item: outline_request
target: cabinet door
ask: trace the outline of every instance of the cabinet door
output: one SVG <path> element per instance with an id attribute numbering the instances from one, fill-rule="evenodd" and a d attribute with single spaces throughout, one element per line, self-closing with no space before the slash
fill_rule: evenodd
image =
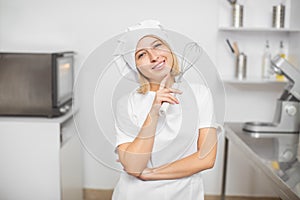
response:
<path id="1" fill-rule="evenodd" d="M 36 199 L 51 200 L 59 200 L 61 195 L 60 190 L 59 165 L 59 157 L 58 157 L 60 149 L 59 142 L 59 125 L 52 123 L 45 123 L 29 122 L 25 120 L 20 122 L 4 121 L 0 121 L 0 189 L 0 199 L 19 200 L 32 200 Z"/>
<path id="2" fill-rule="evenodd" d="M 71 120 L 65 124 L 64 124 L 61 132 L 62 136 L 62 144 L 60 153 L 61 173 L 61 178 L 62 200 L 83 200 L 83 180 L 82 176 L 83 170 L 82 166 L 83 164 L 82 153 L 82 149 L 77 136 L 76 138 L 75 129 L 73 124 L 73 120 Z"/>

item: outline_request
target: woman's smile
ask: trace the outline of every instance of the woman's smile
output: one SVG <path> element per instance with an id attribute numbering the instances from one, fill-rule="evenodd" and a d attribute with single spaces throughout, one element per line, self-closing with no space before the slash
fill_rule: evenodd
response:
<path id="1" fill-rule="evenodd" d="M 152 70 L 159 71 L 165 67 L 165 60 L 158 62 L 152 67 Z"/>

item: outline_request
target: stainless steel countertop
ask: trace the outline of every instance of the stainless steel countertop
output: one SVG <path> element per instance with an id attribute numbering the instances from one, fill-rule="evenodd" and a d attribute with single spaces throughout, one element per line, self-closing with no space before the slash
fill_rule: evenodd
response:
<path id="1" fill-rule="evenodd" d="M 226 123 L 225 126 L 226 133 L 225 134 L 226 138 L 233 144 L 241 150 L 253 164 L 255 168 L 261 171 L 266 177 L 281 199 L 292 200 L 300 200 L 300 162 L 295 157 L 287 162 L 282 162 L 283 157 L 291 154 L 284 154 L 286 150 L 297 149 L 298 140 L 299 134 L 289 134 L 285 133 L 281 134 L 263 133 L 265 134 L 247 132 L 242 130 L 243 123 Z"/>

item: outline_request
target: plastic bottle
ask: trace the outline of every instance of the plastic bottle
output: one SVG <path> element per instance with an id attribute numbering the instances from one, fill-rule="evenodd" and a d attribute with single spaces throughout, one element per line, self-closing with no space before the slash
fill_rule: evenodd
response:
<path id="1" fill-rule="evenodd" d="M 286 58 L 287 57 L 286 54 L 285 49 L 283 43 L 283 41 L 280 41 L 280 46 L 278 55 L 279 54 L 282 58 Z M 282 75 L 276 74 L 276 80 L 280 81 L 284 81 L 285 79 L 286 78 Z"/>
<path id="2" fill-rule="evenodd" d="M 269 79 L 272 73 L 270 72 L 272 72 L 271 67 L 271 54 L 270 50 L 269 41 L 267 40 L 266 42 L 264 51 L 262 59 L 262 78 L 265 79 Z"/>

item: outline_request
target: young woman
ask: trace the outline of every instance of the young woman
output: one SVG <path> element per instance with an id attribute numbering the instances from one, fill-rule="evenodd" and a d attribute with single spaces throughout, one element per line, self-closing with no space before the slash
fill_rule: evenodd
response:
<path id="1" fill-rule="evenodd" d="M 216 127 L 213 120 L 213 104 L 209 90 L 204 85 L 191 86 L 194 92 L 199 112 L 198 119 L 188 119 L 194 120 L 197 125 L 197 130 L 191 134 L 195 136 L 191 142 L 187 141 L 188 145 L 179 156 L 178 152 L 178 148 L 174 142 L 181 125 L 182 117 L 180 95 L 184 95 L 184 91 L 181 91 L 172 87 L 176 77 L 180 71 L 177 58 L 166 41 L 157 35 L 150 34 L 142 36 L 136 45 L 134 57 L 136 69 L 139 77 L 140 87 L 131 93 L 126 100 L 122 99 L 123 105 L 133 112 L 134 119 L 130 119 L 138 128 L 136 132 L 127 133 L 130 132 L 116 125 L 117 135 L 117 153 L 124 170 L 116 187 L 113 194 L 113 200 L 151 200 L 155 199 L 164 200 L 197 200 L 204 199 L 204 193 L 201 175 L 201 171 L 212 168 L 216 159 L 217 145 Z M 168 103 L 170 105 L 165 116 L 160 116 L 159 112 L 163 103 Z M 181 136 L 181 141 L 190 140 L 190 137 L 185 138 Z M 170 161 L 170 157 L 177 158 Z"/>

